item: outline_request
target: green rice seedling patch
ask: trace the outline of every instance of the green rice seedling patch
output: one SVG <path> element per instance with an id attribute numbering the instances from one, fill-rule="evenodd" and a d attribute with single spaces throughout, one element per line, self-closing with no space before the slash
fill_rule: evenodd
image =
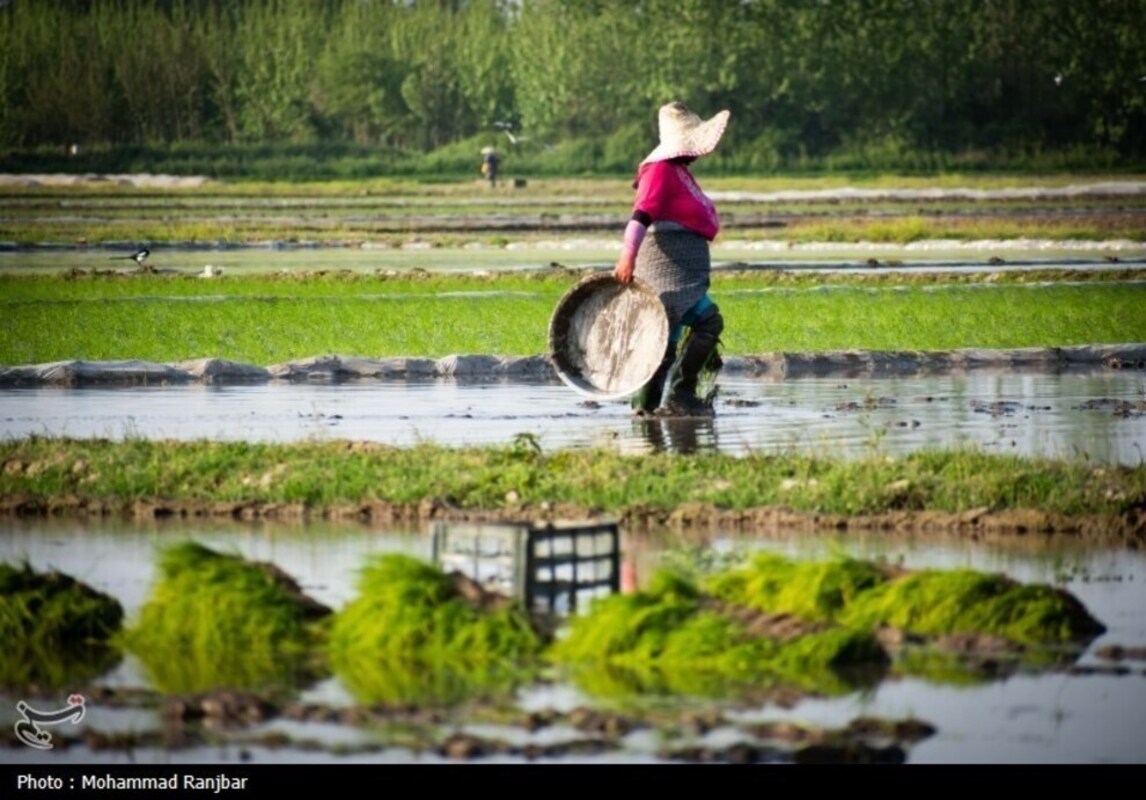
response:
<path id="1" fill-rule="evenodd" d="M 844 624 L 871 628 L 884 625 L 923 635 L 940 635 L 958 633 L 994 634 L 1024 644 L 1067 644 L 1096 636 L 1106 630 L 1073 595 L 1056 587 L 1021 584 L 1006 577 L 965 570 L 942 571 L 928 570 L 902 576 L 874 587 L 859 597 L 838 616 Z"/>
<path id="2" fill-rule="evenodd" d="M 220 553 L 191 541 L 165 548 L 159 560 L 160 577 L 140 612 L 136 624 L 124 632 L 124 645 L 141 660 L 161 692 L 194 692 L 225 686 L 255 689 L 291 686 L 313 679 L 321 668 L 310 652 L 323 637 L 323 623 L 331 611 L 302 593 L 296 583 L 272 564 L 247 561 L 236 555 Z"/>
<path id="3" fill-rule="evenodd" d="M 607 691 L 684 689 L 689 693 L 705 691 L 704 686 L 719 686 L 722 693 L 733 687 L 780 685 L 821 692 L 839 692 L 855 686 L 844 676 L 848 668 L 883 665 L 889 659 L 872 634 L 856 629 L 801 626 L 794 630 L 781 620 L 752 618 L 737 608 L 711 602 L 688 575 L 661 569 L 643 591 L 600 599 L 587 615 L 572 620 L 567 635 L 552 646 L 550 655 L 557 663 L 575 665 L 584 679 L 605 686 Z M 586 665 L 596 665 L 599 669 L 586 669 Z"/>
<path id="4" fill-rule="evenodd" d="M 555 663 L 566 665 L 587 690 L 614 696 L 645 692 L 735 692 L 749 686 L 784 686 L 815 693 L 837 693 L 871 681 L 887 670 L 962 684 L 984 679 L 1004 662 L 1034 668 L 1063 662 L 1062 645 L 1074 645 L 1105 630 L 1072 595 L 1052 587 L 1022 585 L 1003 577 L 964 570 L 904 572 L 844 556 L 820 562 L 799 562 L 764 552 L 746 564 L 698 576 L 662 568 L 643 591 L 597 600 L 588 615 L 572 620 L 567 634 L 549 649 Z M 877 634 L 884 628 L 897 629 L 917 638 L 888 651 Z M 965 634 L 962 646 L 952 649 L 948 639 Z"/>
<path id="5" fill-rule="evenodd" d="M 0 562 L 0 632 L 6 644 L 29 644 L 51 646 L 107 641 L 120 629 L 124 612 L 118 601 L 65 574 L 55 571 L 39 573 L 26 564 L 20 567 Z"/>
<path id="6" fill-rule="evenodd" d="M 884 569 L 875 563 L 846 557 L 820 562 L 790 560 L 774 554 L 762 553 L 754 556 L 748 567 L 731 569 L 712 575 L 704 584 L 705 590 L 725 601 L 772 613 L 794 614 L 804 619 L 818 621 L 835 621 L 841 612 L 863 593 L 884 582 L 888 577 Z"/>
<path id="7" fill-rule="evenodd" d="M 404 555 L 389 554 L 376 557 L 362 569 L 357 596 L 335 616 L 331 626 L 328 647 L 332 668 L 361 700 L 375 702 L 404 702 L 414 700 L 449 704 L 474 693 L 502 693 L 534 672 L 545 641 L 524 611 L 506 598 L 467 596 L 458 576 L 445 574 L 438 567 Z"/>
<path id="8" fill-rule="evenodd" d="M 423 274 L 398 278 L 339 272 L 317 277 L 268 276 L 206 281 L 187 276 L 95 278 L 0 277 L 0 364 L 17 365 L 72 359 L 109 360 L 132 358 L 163 362 L 212 357 L 265 366 L 327 353 L 372 358 L 399 356 L 438 358 L 455 353 L 530 356 L 548 352 L 547 326 L 559 298 L 580 276 L 539 274 L 481 278 Z M 1065 285 L 1030 284 L 1008 279 L 993 283 L 840 280 L 809 282 L 809 278 L 731 275 L 715 278 L 713 293 L 726 319 L 725 352 L 731 355 L 847 349 L 928 351 L 967 348 L 1049 347 L 1146 341 L 1145 286 L 1122 279 Z"/>
<path id="9" fill-rule="evenodd" d="M 118 601 L 65 574 L 56 571 L 38 572 L 25 563 L 22 567 L 0 562 L 0 638 L 5 643 L 0 658 L 0 685 L 14 688 L 34 686 L 57 688 L 73 687 L 97 676 L 118 662 L 121 656 L 113 640 L 121 628 L 124 612 Z"/>
<path id="10" fill-rule="evenodd" d="M 961 634 L 994 635 L 1025 644 L 1065 643 L 1101 633 L 1104 628 L 1075 597 L 1056 587 L 1021 584 L 1006 577 L 967 570 L 931 570 L 902 573 L 872 563 L 845 557 L 823 562 L 796 562 L 775 554 L 764 553 L 755 555 L 746 565 L 708 576 L 703 589 L 726 601 L 774 613 L 792 613 L 809 620 L 826 621 L 866 630 L 887 626 L 926 636 Z"/>

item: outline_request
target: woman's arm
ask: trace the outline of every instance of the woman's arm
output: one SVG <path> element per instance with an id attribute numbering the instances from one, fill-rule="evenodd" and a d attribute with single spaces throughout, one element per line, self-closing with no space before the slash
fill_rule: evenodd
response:
<path id="1" fill-rule="evenodd" d="M 629 283 L 632 279 L 637 255 L 651 220 L 648 214 L 637 210 L 629 221 L 625 230 L 621 253 L 614 268 L 614 273 L 618 280 L 624 283 Z"/>

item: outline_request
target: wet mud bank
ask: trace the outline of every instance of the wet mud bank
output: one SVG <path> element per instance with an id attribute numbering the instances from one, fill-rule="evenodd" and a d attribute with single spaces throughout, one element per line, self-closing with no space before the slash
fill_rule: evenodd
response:
<path id="1" fill-rule="evenodd" d="M 797 511 L 776 505 L 734 510 L 709 503 L 687 503 L 668 509 L 629 506 L 613 513 L 572 505 L 547 503 L 504 509 L 462 509 L 441 498 L 428 497 L 416 503 L 369 502 L 320 507 L 297 503 L 282 503 L 149 499 L 97 499 L 66 496 L 49 498 L 15 495 L 0 497 L 0 517 L 36 518 L 41 517 L 120 518 L 138 521 L 188 519 L 291 522 L 304 523 L 319 520 L 365 524 L 378 529 L 429 530 L 435 522 L 556 522 L 564 520 L 616 521 L 629 533 L 670 532 L 705 536 L 717 533 L 762 536 L 784 536 L 794 533 L 814 534 L 857 533 L 910 537 L 921 540 L 959 539 L 980 542 L 1025 540 L 1042 545 L 1058 541 L 1079 541 L 1095 545 L 1137 548 L 1146 546 L 1146 507 L 1119 514 L 1071 515 L 1037 509 L 976 509 L 968 511 L 901 510 L 882 513 L 852 515 Z"/>
<path id="2" fill-rule="evenodd" d="M 344 355 L 322 355 L 264 367 L 212 357 L 168 364 L 141 360 L 94 361 L 70 360 L 32 365 L 0 366 L 0 388 L 40 386 L 125 386 L 191 384 L 196 383 L 218 385 L 281 382 L 332 382 L 421 378 L 519 378 L 559 380 L 550 354 L 517 357 L 482 354 L 452 354 L 439 359 L 404 357 L 376 359 Z M 1041 348 L 980 349 L 972 348 L 941 351 L 870 351 L 778 352 L 743 356 L 725 355 L 724 374 L 771 377 L 834 376 L 843 377 L 901 375 L 994 368 L 1062 370 L 1099 367 L 1115 370 L 1146 370 L 1146 342 Z"/>

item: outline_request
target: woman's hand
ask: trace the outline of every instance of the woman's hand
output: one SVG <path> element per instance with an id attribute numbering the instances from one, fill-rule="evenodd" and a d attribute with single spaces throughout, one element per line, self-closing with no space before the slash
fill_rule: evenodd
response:
<path id="1" fill-rule="evenodd" d="M 614 276 L 622 283 L 630 283 L 633 279 L 633 275 L 635 268 L 635 259 L 633 254 L 629 248 L 623 248 L 614 268 Z"/>

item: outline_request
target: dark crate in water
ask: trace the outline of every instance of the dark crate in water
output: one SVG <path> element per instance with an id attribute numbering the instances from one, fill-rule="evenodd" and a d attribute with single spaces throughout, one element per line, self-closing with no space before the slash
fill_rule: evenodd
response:
<path id="1" fill-rule="evenodd" d="M 592 599 L 617 592 L 620 588 L 620 547 L 617 523 L 439 523 L 433 529 L 433 559 L 446 572 L 458 571 L 482 585 L 487 590 L 513 597 L 531 612 L 565 614 L 583 610 Z"/>

